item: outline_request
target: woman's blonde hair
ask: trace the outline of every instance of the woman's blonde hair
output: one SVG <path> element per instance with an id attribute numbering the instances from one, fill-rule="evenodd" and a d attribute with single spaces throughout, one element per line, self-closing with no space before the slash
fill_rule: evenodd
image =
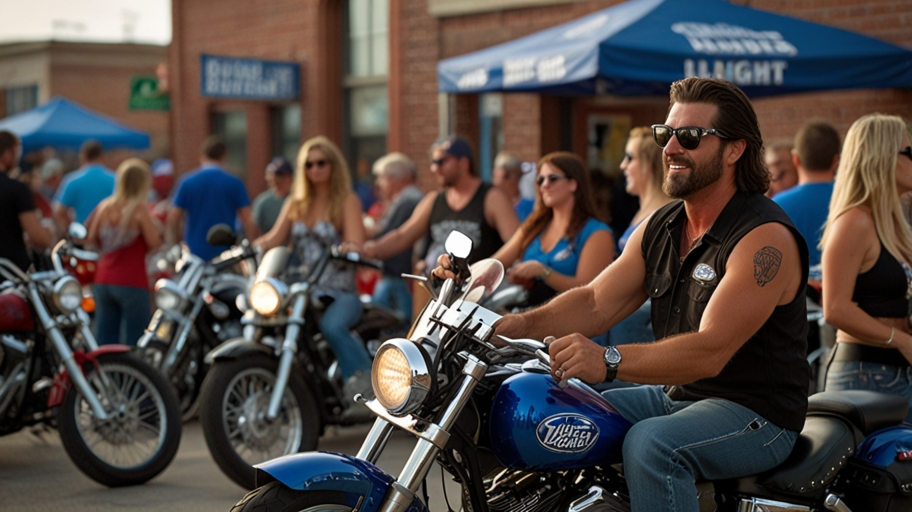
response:
<path id="1" fill-rule="evenodd" d="M 833 222 L 849 209 L 860 206 L 866 206 L 872 214 L 877 234 L 882 244 L 893 257 L 902 262 L 912 261 L 912 232 L 902 212 L 895 174 L 899 152 L 906 126 L 900 117 L 875 113 L 861 117 L 852 124 L 846 136 L 839 162 L 825 229 L 819 247 L 823 248 L 830 233 Z"/>
<path id="2" fill-rule="evenodd" d="M 349 168 L 338 147 L 325 136 L 318 136 L 308 140 L 302 145 L 297 157 L 291 195 L 291 204 L 289 214 L 291 220 L 295 221 L 304 219 L 315 195 L 314 185 L 307 176 L 305 166 L 309 152 L 313 149 L 321 150 L 331 169 L 330 179 L 329 220 L 338 228 L 341 223 L 341 218 L 345 199 L 352 189 L 350 173 Z"/>
<path id="3" fill-rule="evenodd" d="M 662 160 L 662 148 L 656 144 L 653 135 L 652 128 L 647 126 L 635 127 L 630 131 L 629 139 L 635 141 L 636 145 L 636 153 L 633 157 L 640 158 L 650 168 L 649 178 L 649 187 L 661 191 L 664 175 Z"/>
<path id="4" fill-rule="evenodd" d="M 120 229 L 126 229 L 137 206 L 146 201 L 151 187 L 151 171 L 149 165 L 144 161 L 138 158 L 129 158 L 120 164 L 116 172 L 116 180 L 114 193 L 111 200 L 115 206 L 119 207 L 122 213 L 119 225 Z"/>

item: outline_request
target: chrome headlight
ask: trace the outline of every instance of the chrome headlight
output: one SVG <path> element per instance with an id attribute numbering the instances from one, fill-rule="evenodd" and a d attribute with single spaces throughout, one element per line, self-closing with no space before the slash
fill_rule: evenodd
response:
<path id="1" fill-rule="evenodd" d="M 392 415 L 406 415 L 420 407 L 430 392 L 434 379 L 430 371 L 430 358 L 420 346 L 409 340 L 400 338 L 386 341 L 378 350 L 373 363 L 371 376 L 373 389 L 378 400 Z"/>
<path id="2" fill-rule="evenodd" d="M 66 314 L 74 313 L 82 304 L 82 288 L 77 279 L 72 276 L 68 275 L 60 278 L 54 285 L 53 290 L 53 300 L 56 307 Z"/>
<path id="3" fill-rule="evenodd" d="M 156 308 L 164 310 L 179 310 L 184 303 L 190 299 L 184 290 L 174 282 L 168 279 L 163 278 L 156 281 L 154 288 L 154 293 Z"/>
<path id="4" fill-rule="evenodd" d="M 259 314 L 263 316 L 274 316 L 280 309 L 284 298 L 288 292 L 287 286 L 282 282 L 273 278 L 267 278 L 256 282 L 251 288 L 249 295 L 249 302 L 252 308 Z"/>

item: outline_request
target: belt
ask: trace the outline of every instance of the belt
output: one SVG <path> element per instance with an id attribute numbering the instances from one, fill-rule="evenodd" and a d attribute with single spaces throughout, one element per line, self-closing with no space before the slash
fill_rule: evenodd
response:
<path id="1" fill-rule="evenodd" d="M 836 342 L 830 362 L 840 362 L 859 361 L 901 367 L 911 366 L 910 364 L 897 349 L 891 349 L 875 347 L 856 343 Z"/>

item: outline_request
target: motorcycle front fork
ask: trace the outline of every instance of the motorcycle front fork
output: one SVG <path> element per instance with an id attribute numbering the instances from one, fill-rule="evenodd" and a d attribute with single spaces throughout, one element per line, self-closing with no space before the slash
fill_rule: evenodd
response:
<path id="1" fill-rule="evenodd" d="M 469 400 L 475 387 L 487 371 L 487 364 L 470 355 L 462 371 L 464 377 L 454 398 L 448 405 L 439 422 L 421 430 L 416 429 L 416 420 L 410 417 L 394 417 L 374 399 L 365 403 L 378 417 L 358 452 L 357 457 L 375 464 L 387 442 L 394 425 L 418 437 L 416 445 L 396 481 L 391 486 L 383 503 L 380 508 L 380 512 L 404 512 L 414 499 L 415 495 L 431 468 L 438 454 L 445 448 L 450 436 L 449 432 L 461 412 Z"/>
<path id="2" fill-rule="evenodd" d="M 294 357 L 297 352 L 297 340 L 304 321 L 304 313 L 307 303 L 306 294 L 300 294 L 295 299 L 291 314 L 288 318 L 288 325 L 284 341 L 281 346 L 281 351 L 275 385 L 272 391 L 267 412 L 267 419 L 271 421 L 277 418 L 286 386 L 291 372 Z"/>

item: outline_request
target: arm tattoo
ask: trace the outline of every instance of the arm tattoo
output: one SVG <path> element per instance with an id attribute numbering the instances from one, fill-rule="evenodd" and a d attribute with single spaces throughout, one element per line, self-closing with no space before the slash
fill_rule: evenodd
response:
<path id="1" fill-rule="evenodd" d="M 777 274 L 782 261 L 782 252 L 771 246 L 766 246 L 756 252 L 753 259 L 754 267 L 754 276 L 758 285 L 762 287 L 773 280 Z"/>

